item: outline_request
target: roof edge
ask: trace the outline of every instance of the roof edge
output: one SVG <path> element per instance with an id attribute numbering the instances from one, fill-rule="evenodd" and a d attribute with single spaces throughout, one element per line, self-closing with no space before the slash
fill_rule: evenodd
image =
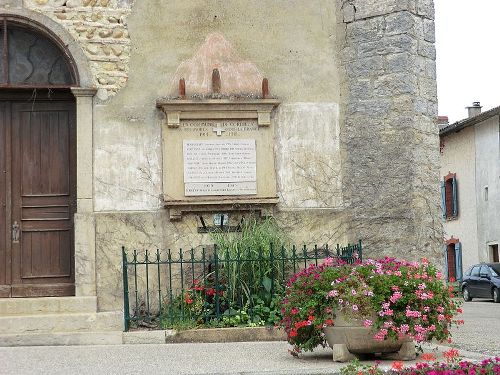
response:
<path id="1" fill-rule="evenodd" d="M 441 137 L 449 134 L 453 132 L 458 132 L 464 128 L 476 125 L 476 124 L 484 121 L 489 118 L 500 114 L 500 105 L 471 118 L 467 118 L 456 122 L 445 127 L 439 131 L 439 136 Z"/>

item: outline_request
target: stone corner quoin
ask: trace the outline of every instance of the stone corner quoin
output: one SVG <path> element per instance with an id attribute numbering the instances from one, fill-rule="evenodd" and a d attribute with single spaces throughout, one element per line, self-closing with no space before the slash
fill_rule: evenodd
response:
<path id="1" fill-rule="evenodd" d="M 366 245 L 377 255 L 399 255 L 403 247 L 407 257 L 417 258 L 421 253 L 438 259 L 442 229 L 438 217 L 439 203 L 437 189 L 439 166 L 438 136 L 435 121 L 437 114 L 437 102 L 435 57 L 434 8 L 432 0 L 383 1 L 365 0 L 350 0 L 339 3 L 338 18 L 340 47 L 341 113 L 343 125 L 341 137 L 343 146 L 348 151 L 343 166 L 344 186 L 344 197 L 352 212 L 351 230 L 365 240 Z"/>

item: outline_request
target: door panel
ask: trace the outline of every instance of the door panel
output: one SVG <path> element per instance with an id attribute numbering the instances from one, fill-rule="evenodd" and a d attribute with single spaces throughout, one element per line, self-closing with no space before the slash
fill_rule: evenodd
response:
<path id="1" fill-rule="evenodd" d="M 12 213 L 11 222 L 20 226 L 19 241 L 12 241 L 12 296 L 57 296 L 74 294 L 73 215 L 75 211 L 76 181 L 75 167 L 76 146 L 74 102 L 39 102 L 37 103 L 13 103 L 11 112 L 12 124 Z"/>
<path id="2" fill-rule="evenodd" d="M 8 103 L 0 102 L 0 297 L 8 297 L 10 294 L 10 274 L 11 258 L 7 248 L 9 244 L 7 235 L 10 234 L 8 230 L 7 205 L 7 134 L 9 121 L 8 120 Z"/>
<path id="3" fill-rule="evenodd" d="M 491 277 L 487 266 L 481 266 L 480 272 L 480 276 L 477 282 L 478 294 L 478 296 L 485 298 L 491 298 L 491 283 L 489 278 L 484 276 L 485 275 Z"/>

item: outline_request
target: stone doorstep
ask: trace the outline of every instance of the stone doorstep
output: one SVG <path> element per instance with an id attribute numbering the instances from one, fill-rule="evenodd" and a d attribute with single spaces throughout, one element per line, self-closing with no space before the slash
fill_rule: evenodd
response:
<path id="1" fill-rule="evenodd" d="M 123 314 L 119 311 L 114 312 L 72 313 L 41 314 L 35 315 L 22 315 L 0 316 L 0 335 L 7 334 L 48 334 L 58 332 L 88 332 L 121 331 L 123 328 Z"/>
<path id="2" fill-rule="evenodd" d="M 66 332 L 44 333 L 32 333 L 10 334 L 4 334 L 0 335 L 0 347 L 33 346 L 63 346 L 86 345 L 118 345 L 122 344 L 122 331 L 108 331 L 106 332 Z"/>
<path id="3" fill-rule="evenodd" d="M 22 298 L 0 298 L 0 317 L 20 315 L 28 315 L 66 313 L 95 313 L 97 310 L 97 297 L 56 297 Z"/>
<path id="4" fill-rule="evenodd" d="M 265 327 L 246 327 L 238 328 L 224 328 L 202 329 L 197 329 L 181 331 L 169 330 L 133 331 L 123 333 L 123 344 L 150 344 L 173 343 L 214 343 L 237 342 L 270 341 L 286 341 L 286 335 L 283 331 L 276 329 L 269 329 Z"/>

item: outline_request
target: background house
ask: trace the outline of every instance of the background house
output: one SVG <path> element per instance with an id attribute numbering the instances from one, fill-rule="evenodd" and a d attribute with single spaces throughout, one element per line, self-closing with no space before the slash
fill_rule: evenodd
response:
<path id="1" fill-rule="evenodd" d="M 462 271 L 472 264 L 480 262 L 499 262 L 498 246 L 500 238 L 500 140 L 499 136 L 500 122 L 500 106 L 482 113 L 479 101 L 468 108 L 469 117 L 458 122 L 440 127 L 442 217 L 444 222 L 445 246 L 444 250 L 449 277 L 461 278 Z"/>

